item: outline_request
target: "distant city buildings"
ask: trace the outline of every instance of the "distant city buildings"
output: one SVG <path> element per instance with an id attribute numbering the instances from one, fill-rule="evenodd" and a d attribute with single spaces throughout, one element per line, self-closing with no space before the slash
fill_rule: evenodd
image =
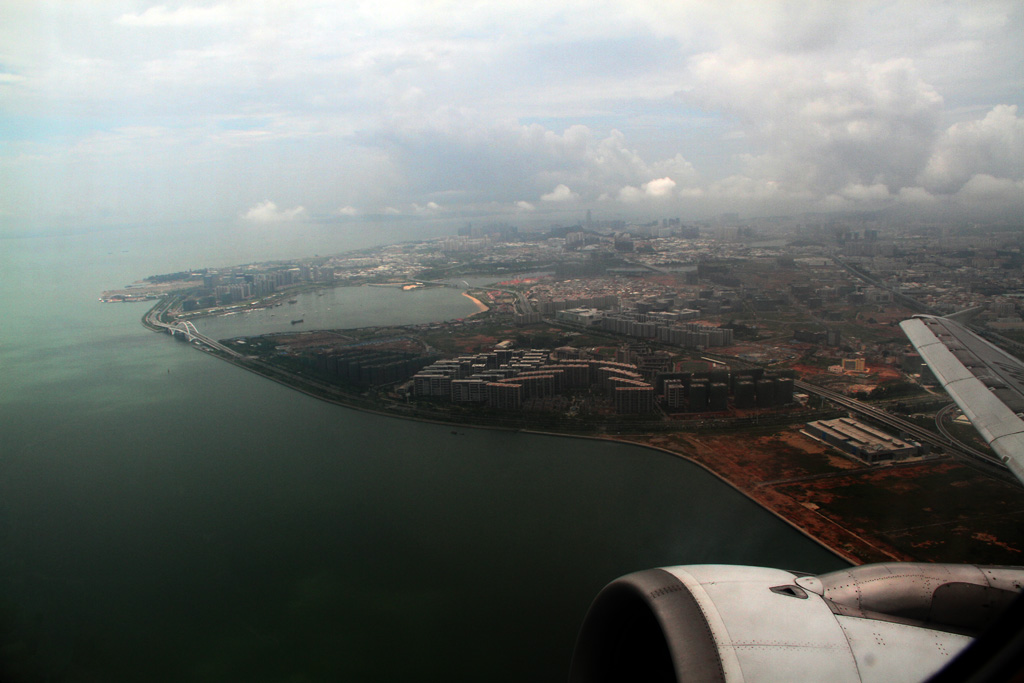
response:
<path id="1" fill-rule="evenodd" d="M 773 409 L 792 401 L 792 386 L 784 376 L 727 373 L 725 378 L 689 368 L 690 377 L 681 377 L 679 349 L 722 349 L 740 359 L 820 377 L 822 383 L 840 390 L 869 393 L 876 384 L 897 381 L 924 383 L 932 378 L 894 325 L 911 311 L 952 312 L 976 307 L 974 323 L 1013 338 L 1022 330 L 1024 242 L 1017 233 L 953 232 L 920 224 L 890 229 L 874 220 L 853 221 L 780 219 L 757 224 L 734 215 L 688 225 L 676 217 L 633 223 L 580 214 L 579 223 L 530 232 L 506 225 L 465 225 L 457 235 L 328 257 L 174 273 L 150 279 L 155 285 L 178 280 L 191 286 L 178 312 L 194 313 L 212 307 L 285 303 L 288 288 L 311 283 L 365 284 L 469 279 L 485 274 L 497 284 L 481 298 L 491 311 L 450 327 L 507 325 L 506 336 L 574 338 L 590 342 L 619 335 L 618 369 L 607 360 L 598 368 L 583 350 L 566 347 L 537 360 L 518 350 L 513 357 L 453 359 L 419 367 L 400 358 L 324 359 L 321 371 L 348 382 L 390 383 L 403 366 L 412 395 L 459 404 L 531 409 L 550 398 L 592 391 L 606 409 L 627 414 L 713 412 Z M 373 369 L 396 363 L 393 370 Z"/>
<path id="2" fill-rule="evenodd" d="M 255 266 L 241 266 L 223 272 L 207 271 L 202 278 L 202 287 L 194 289 L 191 297 L 185 299 L 182 304 L 182 311 L 189 312 L 217 306 L 228 306 L 271 295 L 291 286 L 303 283 L 316 283 L 329 284 L 335 282 L 335 273 L 333 268 L 316 264 L 303 263 L 298 266 L 279 267 L 271 266 L 265 269 L 259 269 Z"/>

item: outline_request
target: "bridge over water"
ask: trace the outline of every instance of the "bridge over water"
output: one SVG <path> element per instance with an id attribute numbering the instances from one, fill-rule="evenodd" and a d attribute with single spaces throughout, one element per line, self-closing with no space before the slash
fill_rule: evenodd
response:
<path id="1" fill-rule="evenodd" d="M 200 333 L 191 321 L 182 321 L 170 325 L 166 324 L 161 325 L 167 332 L 173 336 L 182 338 L 191 343 L 196 343 L 227 354 L 233 358 L 240 359 L 245 357 L 236 351 Z"/>
<path id="2" fill-rule="evenodd" d="M 200 333 L 192 321 L 180 321 L 173 323 L 165 323 L 159 318 L 168 305 L 163 302 L 155 306 L 145 315 L 144 322 L 153 330 L 159 329 L 175 337 L 180 338 L 188 342 L 197 344 L 211 350 L 215 350 L 226 354 L 233 359 L 243 359 L 244 355 Z"/>

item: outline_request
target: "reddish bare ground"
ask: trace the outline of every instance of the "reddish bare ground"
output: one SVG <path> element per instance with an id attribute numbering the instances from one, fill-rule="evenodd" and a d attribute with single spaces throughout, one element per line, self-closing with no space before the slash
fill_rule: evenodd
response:
<path id="1" fill-rule="evenodd" d="M 797 363 L 789 366 L 792 369 L 798 373 L 803 378 L 814 375 L 827 373 L 827 369 Z"/>
<path id="2" fill-rule="evenodd" d="M 880 382 L 895 380 L 899 380 L 902 376 L 900 371 L 895 366 L 877 365 L 870 365 L 868 368 L 868 372 Z"/>
<path id="3" fill-rule="evenodd" d="M 945 459 L 912 462 L 894 466 L 868 467 L 791 429 L 772 435 L 731 434 L 727 435 L 682 434 L 628 437 L 632 441 L 654 446 L 682 455 L 707 467 L 755 500 L 855 563 L 902 560 L 1019 564 L 1024 561 L 1024 489 Z"/>

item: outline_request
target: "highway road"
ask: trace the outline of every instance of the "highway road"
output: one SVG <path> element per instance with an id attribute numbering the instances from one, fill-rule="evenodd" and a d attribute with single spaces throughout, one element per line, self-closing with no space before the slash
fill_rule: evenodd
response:
<path id="1" fill-rule="evenodd" d="M 945 423 L 947 416 L 958 408 L 955 403 L 951 403 L 936 413 L 935 420 L 936 426 L 942 435 L 952 442 L 956 444 L 959 449 L 981 460 L 988 460 L 995 464 L 1002 466 L 1002 464 L 998 457 L 973 448 L 965 444 L 954 436 L 949 430 Z"/>
<path id="2" fill-rule="evenodd" d="M 206 350 L 215 350 L 226 354 L 233 359 L 242 359 L 246 356 L 198 332 L 194 326 L 190 324 L 190 329 L 186 329 L 176 324 L 169 324 L 161 320 L 161 315 L 172 305 L 173 297 L 165 297 L 147 312 L 143 319 L 143 325 L 155 331 L 161 331 L 173 335 L 182 334 L 190 341 L 199 343 L 199 345 L 207 347 Z"/>
<path id="3" fill-rule="evenodd" d="M 908 435 L 915 440 L 938 447 L 964 462 L 980 464 L 990 471 L 998 470 L 1000 474 L 1009 474 L 1009 470 L 1000 461 L 977 450 L 965 447 L 940 427 L 941 435 L 907 420 L 895 416 L 882 409 L 849 397 L 843 394 L 812 384 L 797 379 L 793 386 L 808 393 L 817 395 L 870 419 L 893 428 Z"/>
<path id="4" fill-rule="evenodd" d="M 940 422 L 938 414 L 936 418 L 936 423 L 940 433 L 938 434 L 915 423 L 898 417 L 881 408 L 852 398 L 841 393 L 800 380 L 794 380 L 794 387 L 806 393 L 817 395 L 856 413 L 909 435 L 915 440 L 938 447 L 965 462 L 979 463 L 990 472 L 997 471 L 1000 475 L 1009 474 L 1009 469 L 999 460 L 980 451 L 963 445 L 950 434 Z M 732 357 L 708 353 L 709 360 L 720 360 L 738 368 L 753 368 L 761 366 Z"/>

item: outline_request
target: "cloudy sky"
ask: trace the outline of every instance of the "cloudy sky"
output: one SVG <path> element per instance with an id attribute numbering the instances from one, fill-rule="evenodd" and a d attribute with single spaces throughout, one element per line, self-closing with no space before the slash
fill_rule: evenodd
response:
<path id="1" fill-rule="evenodd" d="M 1024 2 L 923 2 L 563 1 L 470 2 L 330 1 L 175 3 L 0 0 L 0 231 L 160 221 L 240 222 L 353 221 L 375 216 L 550 218 L 551 222 L 592 209 L 596 216 L 701 218 L 727 211 L 750 215 L 891 208 L 981 221 L 1024 212 Z"/>

